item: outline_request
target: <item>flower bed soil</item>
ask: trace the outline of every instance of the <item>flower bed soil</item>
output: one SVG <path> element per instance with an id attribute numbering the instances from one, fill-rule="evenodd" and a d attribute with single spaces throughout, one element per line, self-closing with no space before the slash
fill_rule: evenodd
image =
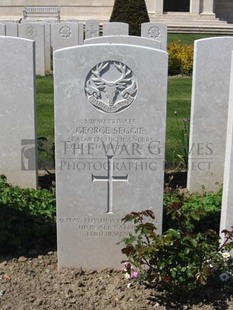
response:
<path id="1" fill-rule="evenodd" d="M 101 271 L 91 270 L 83 270 L 82 268 L 57 270 L 57 263 L 56 252 L 50 252 L 46 255 L 40 255 L 33 258 L 27 257 L 12 258 L 8 257 L 0 258 L 0 309 L 28 310 L 32 309 L 41 310 L 63 309 L 86 310 L 149 310 L 156 309 L 160 310 L 171 309 L 218 309 L 220 310 L 233 309 L 233 302 L 230 297 L 225 295 L 221 292 L 208 290 L 203 290 L 202 295 L 192 305 L 182 304 L 175 304 L 174 299 L 172 303 L 163 299 L 161 294 L 152 289 L 148 289 L 133 280 L 127 280 L 122 272 L 111 269 L 106 269 Z"/>

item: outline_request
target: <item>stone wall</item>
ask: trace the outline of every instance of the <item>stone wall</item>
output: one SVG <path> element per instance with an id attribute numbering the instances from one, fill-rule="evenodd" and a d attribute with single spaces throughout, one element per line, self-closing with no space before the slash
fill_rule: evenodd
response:
<path id="1" fill-rule="evenodd" d="M 72 19 L 74 18 L 83 21 L 89 19 L 98 19 L 101 21 L 107 21 L 110 17 L 114 0 L 102 0 L 100 1 L 90 0 L 25 0 L 0 0 L 0 19 L 10 19 L 19 20 L 23 15 L 23 11 L 25 4 L 29 6 L 33 5 L 48 6 L 60 6 L 61 12 L 61 19 Z M 233 22 L 233 0 L 216 0 L 215 9 L 216 15 L 221 19 L 225 20 L 229 22 Z M 163 10 L 163 0 L 146 0 L 148 11 L 150 16 L 152 16 Z M 202 0 L 207 1 L 209 0 Z"/>
<path id="2" fill-rule="evenodd" d="M 51 0 L 5 0 L 0 1 L 0 19 L 9 18 L 18 19 L 23 16 L 23 11 L 25 4 L 29 6 L 60 6 L 62 19 L 73 18 L 82 20 L 95 18 L 100 19 L 104 19 L 106 20 L 110 17 L 114 0 L 104 0 L 100 1 L 86 0 Z"/>

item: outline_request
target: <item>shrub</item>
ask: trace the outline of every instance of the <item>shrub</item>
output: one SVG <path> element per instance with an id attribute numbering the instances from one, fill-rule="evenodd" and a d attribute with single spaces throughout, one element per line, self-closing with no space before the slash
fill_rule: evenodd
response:
<path id="1" fill-rule="evenodd" d="M 55 216 L 56 212 L 55 203 L 55 198 L 54 194 L 46 190 L 21 189 L 18 187 L 14 187 L 8 184 L 5 177 L 1 176 L 0 179 L 0 242 L 1 254 L 25 254 L 32 249 L 41 250 L 55 246 L 56 242 L 56 229 Z"/>
<path id="2" fill-rule="evenodd" d="M 191 45 L 185 45 L 181 44 L 181 41 L 176 41 L 178 42 L 173 42 L 169 44 L 168 43 L 169 64 L 169 74 L 172 75 L 182 74 L 185 75 L 189 75 L 192 73 L 193 63 L 193 46 Z"/>
<path id="3" fill-rule="evenodd" d="M 169 192 L 164 195 L 164 206 L 163 227 L 164 231 L 170 228 L 174 228 L 173 223 L 170 217 L 167 213 L 167 210 L 170 204 L 174 202 L 181 203 L 183 212 L 189 212 L 201 209 L 204 211 L 204 214 L 201 221 L 195 221 L 194 226 L 195 231 L 199 231 L 204 232 L 210 229 L 214 230 L 219 235 L 219 229 L 221 209 L 222 197 L 222 190 L 220 190 L 216 193 L 205 193 L 202 195 L 194 194 L 186 196 L 180 195 L 176 192 Z"/>
<path id="4" fill-rule="evenodd" d="M 160 235 L 156 233 L 156 228 L 153 223 L 155 217 L 152 211 L 148 210 L 140 212 L 133 212 L 127 215 L 123 218 L 123 222 L 133 221 L 135 225 L 134 233 L 123 239 L 125 246 L 121 252 L 127 256 L 127 265 L 129 271 L 133 265 L 139 274 L 138 279 L 143 282 L 158 289 L 174 296 L 178 299 L 186 298 L 191 293 L 196 291 L 207 284 L 215 287 L 223 281 L 230 287 L 233 283 L 233 276 L 231 272 L 233 265 L 233 261 L 228 251 L 232 249 L 233 231 L 225 231 L 226 240 L 222 246 L 219 246 L 219 236 L 214 230 L 208 230 L 201 232 L 195 230 L 195 223 L 201 221 L 205 215 L 205 211 L 201 208 L 193 210 L 184 209 L 182 202 L 173 202 L 167 206 L 167 215 L 173 225 Z M 146 222 L 145 218 L 150 218 Z"/>
<path id="5" fill-rule="evenodd" d="M 132 35 L 140 36 L 141 32 L 141 24 L 147 22 L 149 22 L 149 17 L 146 6 L 145 0 L 115 0 L 112 13 L 110 18 L 110 22 L 124 22 L 129 24 L 129 34 Z"/>

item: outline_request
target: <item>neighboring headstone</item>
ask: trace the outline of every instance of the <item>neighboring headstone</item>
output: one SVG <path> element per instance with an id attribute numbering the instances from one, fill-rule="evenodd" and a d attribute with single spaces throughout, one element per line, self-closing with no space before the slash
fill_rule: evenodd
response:
<path id="1" fill-rule="evenodd" d="M 51 72 L 51 24 L 49 23 L 45 23 L 45 70 L 46 74 L 52 73 Z"/>
<path id="2" fill-rule="evenodd" d="M 104 36 L 117 35 L 128 35 L 129 33 L 129 24 L 125 23 L 117 22 L 108 22 L 103 24 L 103 34 Z"/>
<path id="3" fill-rule="evenodd" d="M 85 39 L 93 38 L 95 37 L 99 37 L 99 21 L 97 20 L 87 20 L 85 23 Z"/>
<path id="4" fill-rule="evenodd" d="M 50 74 L 51 72 L 51 44 L 51 23 L 53 23 L 57 21 L 55 20 L 46 20 L 48 19 L 41 21 L 35 21 L 34 23 L 44 24 L 45 28 L 45 72 L 46 74 Z M 22 20 L 22 22 L 20 23 L 26 24 L 30 24 L 31 22 L 30 20 L 26 19 L 27 20 Z"/>
<path id="5" fill-rule="evenodd" d="M 78 39 L 78 45 L 83 45 L 84 41 L 84 24 L 82 23 L 78 23 L 79 34 Z"/>
<path id="6" fill-rule="evenodd" d="M 157 230 L 161 233 L 163 207 L 164 152 L 165 140 L 167 77 L 167 53 L 161 50 L 130 45 L 104 44 L 96 44 L 77 47 L 55 52 L 54 59 L 55 99 L 56 155 L 57 220 L 58 236 L 58 261 L 59 267 L 68 266 L 81 266 L 85 268 L 94 268 L 119 267 L 123 257 L 121 253 L 122 244 L 117 245 L 132 229 L 132 225 L 123 225 L 120 219 L 129 212 L 150 209 L 155 213 Z"/>
<path id="7" fill-rule="evenodd" d="M 84 40 L 84 45 L 91 44 L 106 43 L 110 43 L 125 44 L 142 46 L 147 47 L 155 48 L 160 49 L 161 47 L 161 41 L 151 40 L 147 38 L 144 38 L 136 36 L 100 36 L 102 37 L 97 37 Z"/>
<path id="8" fill-rule="evenodd" d="M 69 47 L 79 45 L 79 23 L 75 22 L 63 22 L 59 23 L 55 23 L 51 25 L 52 43 L 53 51 L 60 49 Z"/>
<path id="9" fill-rule="evenodd" d="M 161 42 L 161 48 L 166 51 L 167 49 L 167 26 L 166 24 L 158 23 L 142 23 L 141 26 L 141 35 L 142 37 L 146 37 L 151 39 L 156 40 Z"/>
<path id="10" fill-rule="evenodd" d="M 18 37 L 18 24 L 16 23 L 9 22 L 7 23 L 6 24 L 6 36 L 9 36 Z"/>
<path id="11" fill-rule="evenodd" d="M 1 96 L 0 113 L 0 169 L 0 174 L 5 175 L 11 184 L 26 188 L 37 188 L 36 152 L 35 117 L 35 94 L 34 59 L 35 55 L 34 50 L 34 41 L 11 37 L 0 37 L 0 49 L 1 53 L 0 62 L 0 92 Z"/>
<path id="12" fill-rule="evenodd" d="M 0 24 L 0 36 L 5 36 L 6 34 L 6 25 L 1 23 Z"/>
<path id="13" fill-rule="evenodd" d="M 231 52 L 233 49 L 233 37 L 220 37 L 218 38 L 210 38 L 195 41 L 194 52 L 193 82 L 192 89 L 192 98 L 189 149 L 190 147 L 188 174 L 188 188 L 190 192 L 216 191 L 221 187 L 223 180 L 226 136 L 228 103 L 230 76 Z"/>
<path id="14" fill-rule="evenodd" d="M 232 54 L 231 73 L 230 86 L 229 107 L 228 112 L 227 133 L 226 142 L 225 165 L 224 170 L 223 193 L 221 213 L 220 233 L 225 229 L 231 230 L 233 225 L 233 203 L 232 205 L 233 199 L 233 52 Z M 222 239 L 224 236 L 222 234 Z"/>
<path id="15" fill-rule="evenodd" d="M 24 38 L 30 39 L 35 41 L 36 55 L 36 74 L 43 76 L 45 75 L 45 25 L 40 23 L 22 23 L 24 24 L 19 24 L 18 28 L 19 30 L 19 37 Z"/>

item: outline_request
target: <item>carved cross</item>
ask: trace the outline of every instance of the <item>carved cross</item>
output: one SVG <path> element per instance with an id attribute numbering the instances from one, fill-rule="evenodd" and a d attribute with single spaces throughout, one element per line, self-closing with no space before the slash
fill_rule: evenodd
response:
<path id="1" fill-rule="evenodd" d="M 106 176 L 96 176 L 92 174 L 92 182 L 98 181 L 101 182 L 107 182 L 108 185 L 107 190 L 107 214 L 113 214 L 113 182 L 128 182 L 128 174 L 124 176 L 113 176 L 113 156 L 109 156 L 109 155 L 105 157 L 107 157 L 107 161 L 108 165 L 107 164 L 108 175 Z"/>

